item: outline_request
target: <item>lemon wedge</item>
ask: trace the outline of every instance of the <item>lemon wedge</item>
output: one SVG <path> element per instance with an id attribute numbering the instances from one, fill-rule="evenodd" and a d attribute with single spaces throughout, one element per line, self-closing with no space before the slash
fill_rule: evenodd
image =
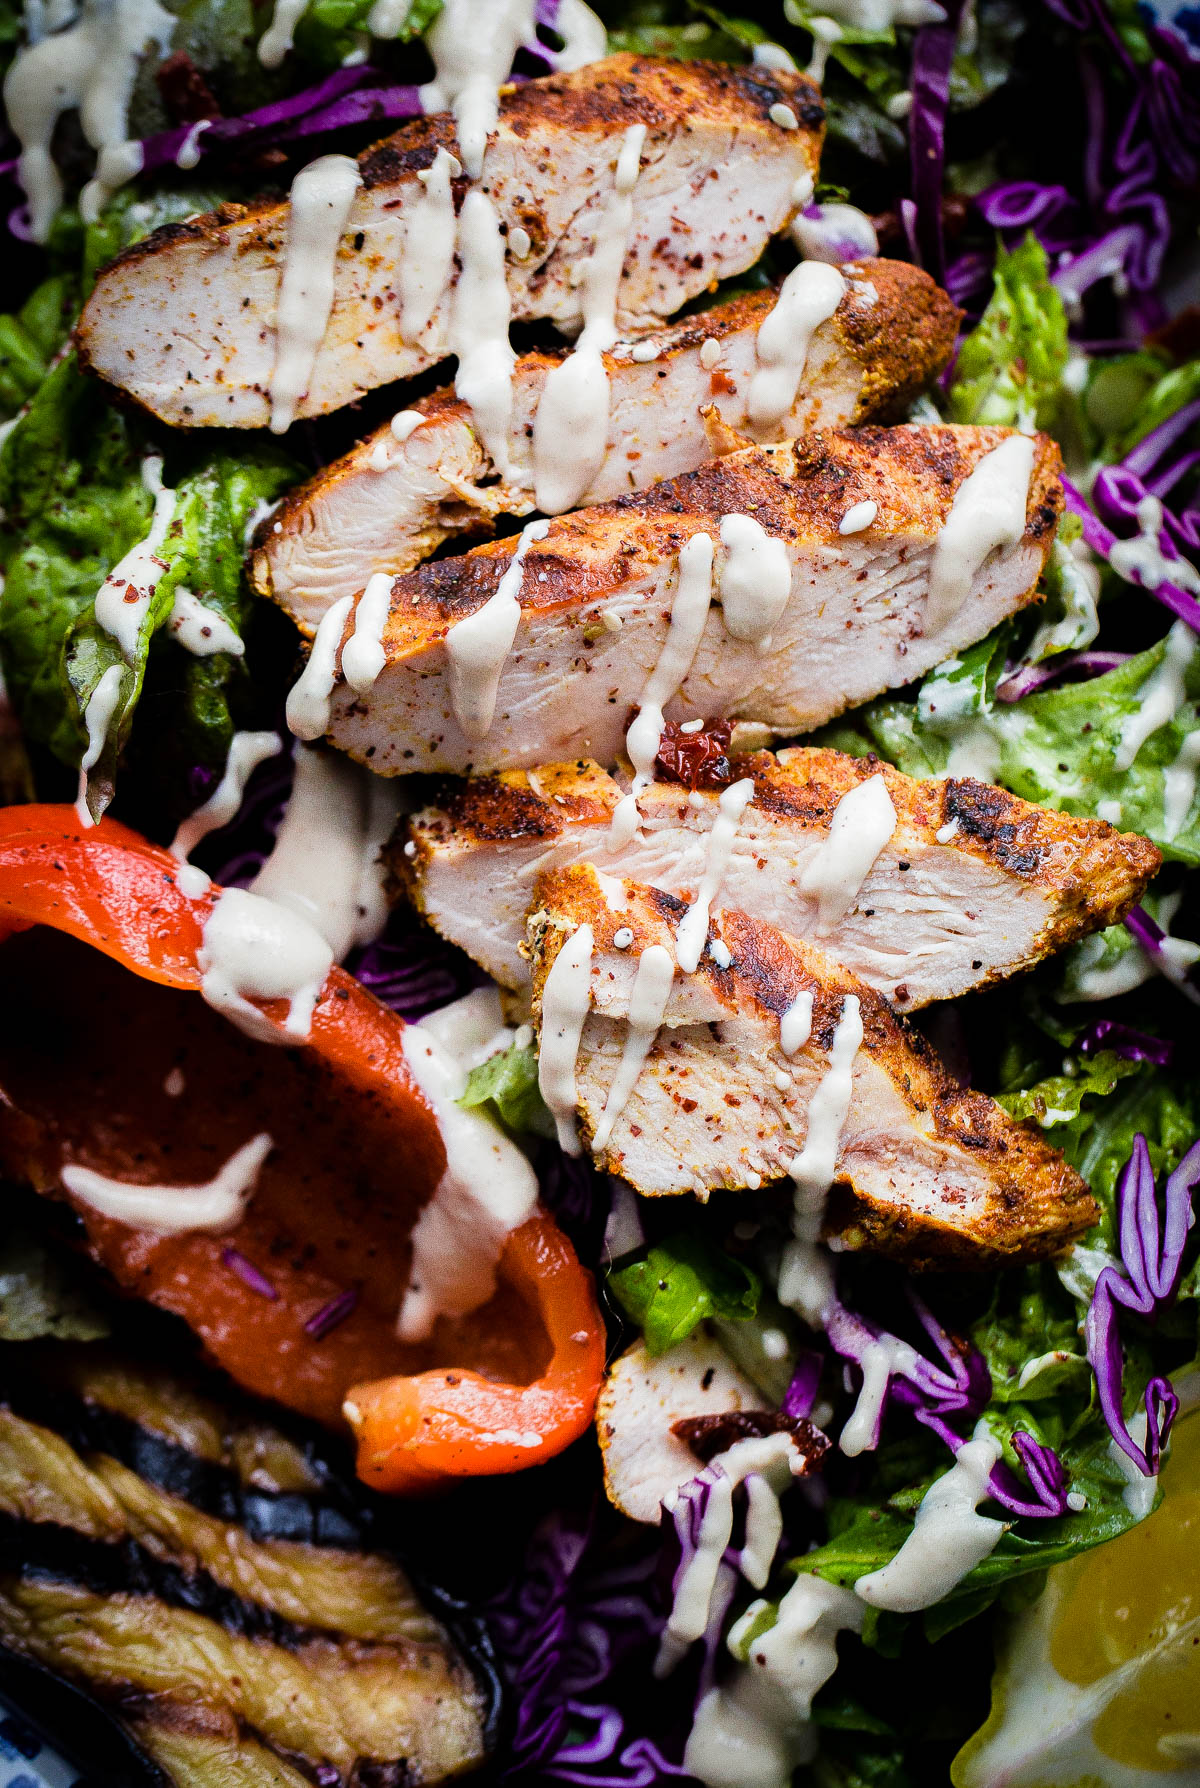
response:
<path id="1" fill-rule="evenodd" d="M 1164 1494 L 1160 1509 L 1118 1539 L 1053 1569 L 1039 1602 L 1011 1626 L 998 1661 L 990 1718 L 958 1755 L 951 1771 L 955 1788 L 1200 1788 L 1200 1413 L 1178 1423 L 1161 1481 Z"/>

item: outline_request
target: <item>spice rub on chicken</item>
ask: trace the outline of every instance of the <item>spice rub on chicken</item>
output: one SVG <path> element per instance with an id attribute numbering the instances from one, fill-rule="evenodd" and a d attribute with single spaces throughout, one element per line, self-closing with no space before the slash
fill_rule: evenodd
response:
<path id="1" fill-rule="evenodd" d="M 918 781 L 877 760 L 809 746 L 728 757 L 723 785 L 751 778 L 754 792 L 743 809 L 716 902 L 816 942 L 898 1008 L 909 1011 L 1026 969 L 1081 936 L 1116 922 L 1138 901 L 1162 860 L 1151 842 L 1098 821 L 1063 815 L 971 778 Z M 391 874 L 437 931 L 464 949 L 501 984 L 517 990 L 529 981 L 524 926 L 538 876 L 580 862 L 690 898 L 702 881 L 718 815 L 721 785 L 690 789 L 678 782 L 656 781 L 639 796 L 640 829 L 629 841 L 613 836 L 612 816 L 627 789 L 594 762 L 578 761 L 466 780 L 449 786 L 442 801 L 402 820 L 389 848 Z M 820 883 L 833 825 L 851 822 L 862 795 L 845 807 L 846 797 L 877 780 L 896 823 L 857 885 L 845 887 L 846 909 L 822 919 Z"/>
<path id="2" fill-rule="evenodd" d="M 904 262 L 867 258 L 842 267 L 846 290 L 836 310 L 812 335 L 796 393 L 786 413 L 763 426 L 748 414 L 759 329 L 778 304 L 778 288 L 746 294 L 666 328 L 615 344 L 602 358 L 609 381 L 607 444 L 603 460 L 577 501 L 599 504 L 688 471 L 751 440 L 782 441 L 814 429 L 859 424 L 898 411 L 939 374 L 953 350 L 960 313 L 927 274 Z M 535 417 L 548 380 L 565 355 L 538 352 L 517 359 L 507 469 L 501 474 L 473 425 L 469 407 L 447 387 L 422 398 L 292 492 L 259 529 L 249 562 L 255 589 L 279 602 L 305 632 L 312 631 L 333 601 L 359 592 L 372 574 L 408 572 L 453 536 L 488 536 L 500 516 L 528 514 L 538 507 L 533 444 Z"/>
<path id="3" fill-rule="evenodd" d="M 332 252 L 332 307 L 297 414 L 311 417 L 339 408 L 379 386 L 417 374 L 453 352 L 455 292 L 465 254 L 462 231 L 454 258 L 454 228 L 470 192 L 495 207 L 498 235 L 492 250 L 516 320 L 544 319 L 572 330 L 581 321 L 578 269 L 595 242 L 624 136 L 631 126 L 646 126 L 615 312 L 620 328 L 638 328 L 667 316 L 720 281 L 747 269 L 811 194 L 825 119 L 817 85 L 798 72 L 616 55 L 578 70 L 505 88 L 477 183 L 461 176 L 456 127 L 449 113 L 413 120 L 357 160 L 360 179 Z M 81 362 L 163 420 L 182 426 L 263 427 L 271 417 L 271 386 L 279 342 L 277 307 L 289 240 L 289 205 L 264 198 L 159 229 L 102 270 L 75 333 Z M 422 285 L 428 303 L 406 303 L 406 281 Z M 430 248 L 435 237 L 449 245 L 440 258 Z M 785 106 L 796 128 L 777 122 Z"/>
<path id="4" fill-rule="evenodd" d="M 723 911 L 713 926 L 696 972 L 658 980 L 659 1002 L 649 997 L 641 964 L 650 950 L 674 964 L 686 905 L 673 896 L 581 866 L 545 876 L 528 926 L 543 1086 L 553 1105 L 572 1096 L 579 1129 L 598 1164 L 649 1197 L 752 1186 L 787 1176 L 806 1145 L 813 1098 L 830 1069 L 840 1024 L 849 1017 L 862 1024 L 862 1042 L 853 1056 L 848 1107 L 835 1147 L 831 1190 L 822 1233 L 847 1248 L 882 1252 L 918 1267 L 987 1268 L 1051 1255 L 1094 1224 L 1099 1210 L 1080 1176 L 1034 1133 L 1012 1120 L 991 1099 L 957 1086 L 919 1035 L 908 1030 L 884 1000 L 822 951 L 742 914 Z M 578 1016 L 582 1019 L 573 1065 L 568 1057 Z M 552 978 L 566 946 L 565 972 Z"/>
<path id="5" fill-rule="evenodd" d="M 660 694 L 667 721 L 700 716 L 761 722 L 782 735 L 806 731 L 890 687 L 910 683 L 1032 600 L 1061 506 L 1060 453 L 1051 439 L 998 428 L 921 425 L 820 432 L 791 444 L 745 449 L 640 494 L 539 525 L 517 554 L 510 540 L 421 566 L 397 580 L 372 622 L 360 603 L 344 625 L 381 648 L 381 669 L 357 689 L 335 684 L 328 733 L 333 742 L 380 773 L 528 768 L 580 756 L 616 762 L 632 712 L 676 659 L 681 671 Z M 496 604 L 515 603 L 511 630 L 489 661 L 463 669 L 455 629 L 482 610 L 512 570 Z"/>

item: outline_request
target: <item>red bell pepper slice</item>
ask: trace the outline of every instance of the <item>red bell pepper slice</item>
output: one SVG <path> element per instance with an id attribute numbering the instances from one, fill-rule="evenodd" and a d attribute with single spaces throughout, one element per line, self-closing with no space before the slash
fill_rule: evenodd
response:
<path id="1" fill-rule="evenodd" d="M 361 1473 L 380 1489 L 422 1490 L 452 1478 L 517 1470 L 560 1451 L 589 1425 L 603 1370 L 604 1332 L 590 1276 L 553 1220 L 541 1210 L 510 1237 L 498 1264 L 498 1290 L 491 1303 L 463 1318 L 440 1320 L 431 1342 L 414 1348 L 395 1339 L 395 1312 L 407 1271 L 407 1231 L 397 1212 L 414 1213 L 434 1191 L 446 1161 L 435 1115 L 410 1074 L 403 1049 L 404 1022 L 343 970 L 331 970 L 317 1004 L 308 1044 L 282 1051 L 251 1041 L 200 1002 L 178 998 L 199 991 L 202 932 L 220 888 L 193 897 L 180 889 L 178 860 L 112 820 L 84 829 L 71 806 L 28 806 L 0 810 L 0 938 L 9 937 L 0 959 L 34 945 L 13 935 L 41 925 L 74 937 L 139 978 L 91 1001 L 79 1017 L 103 1035 L 77 1043 L 82 1066 L 71 1083 L 72 1026 L 60 1025 L 46 1057 L 66 1080 L 40 1072 L 25 1040 L 0 1060 L 0 1079 L 10 1103 L 0 1115 L 0 1158 L 45 1190 L 57 1191 L 64 1150 L 115 1177 L 180 1183 L 180 1173 L 155 1173 L 138 1151 L 111 1142 L 122 1130 L 144 1140 L 156 1127 L 170 1156 L 190 1126 L 224 1154 L 250 1131 L 269 1126 L 282 1137 L 238 1228 L 228 1234 L 155 1235 L 106 1219 L 76 1200 L 90 1251 L 124 1286 L 185 1317 L 213 1357 L 244 1385 L 327 1422 L 336 1422 L 345 1399 L 355 1408 Z M 382 1179 L 353 1201 L 319 1157 L 346 1158 L 341 1132 L 312 1137 L 322 1099 L 369 1130 Z M 186 1046 L 195 1090 L 164 1114 L 161 1068 Z M 315 1311 L 349 1289 L 358 1304 L 331 1334 L 313 1334 Z M 202 1102 L 216 1082 L 234 1087 L 256 1075 L 256 1100 Z M 273 1298 L 228 1266 L 231 1248 L 265 1274 Z M 282 1031 L 286 1002 L 260 1008 Z M 77 983 L 69 977 L 61 996 L 67 1012 Z M 96 960 L 97 987 L 114 979 Z M 391 1172 L 401 1203 L 388 1205 Z M 105 1025 L 124 1026 L 106 1042 Z"/>

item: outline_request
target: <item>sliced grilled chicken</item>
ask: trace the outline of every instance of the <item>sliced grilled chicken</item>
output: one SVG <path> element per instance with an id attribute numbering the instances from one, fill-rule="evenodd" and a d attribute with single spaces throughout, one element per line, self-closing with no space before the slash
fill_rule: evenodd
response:
<path id="1" fill-rule="evenodd" d="M 982 559 L 953 604 L 931 602 L 930 566 L 957 492 L 986 455 L 1015 439 L 1011 430 L 978 427 L 906 426 L 817 433 L 795 443 L 745 449 L 637 495 L 558 519 L 525 551 L 518 630 L 499 674 L 494 719 L 484 738 L 468 736 L 451 703 L 447 638 L 453 626 L 484 607 L 515 558 L 512 542 L 498 542 L 427 564 L 394 581 L 382 638 L 384 667 L 365 694 L 336 686 L 329 735 L 336 744 L 381 773 L 526 768 L 579 756 L 615 762 L 632 712 L 662 655 L 677 586 L 680 549 L 699 534 L 718 542 L 723 517 L 751 517 L 785 549 L 783 605 L 772 620 L 769 651 L 758 636 L 733 638 L 727 623 L 726 555 L 719 545 L 713 604 L 682 687 L 664 705 L 668 721 L 698 715 L 761 722 L 782 735 L 805 731 L 887 688 L 911 682 L 1033 599 L 1061 504 L 1059 449 L 1045 435 L 1034 438 L 1024 535 Z M 849 516 L 856 532 L 838 531 Z"/>
<path id="2" fill-rule="evenodd" d="M 687 1443 L 671 1431 L 675 1421 L 745 1411 L 766 1412 L 770 1406 L 755 1386 L 736 1368 L 716 1341 L 700 1329 L 660 1358 L 653 1358 L 639 1341 L 612 1363 L 597 1405 L 596 1424 L 604 1461 L 605 1486 L 610 1502 L 634 1520 L 655 1523 L 663 1499 L 695 1476 L 701 1464 Z"/>
<path id="3" fill-rule="evenodd" d="M 620 343 L 604 358 L 611 388 L 607 456 L 580 503 L 598 504 L 686 472 L 738 444 L 737 435 L 778 442 L 814 429 L 863 423 L 907 404 L 943 367 L 953 349 L 959 312 L 928 275 L 905 262 L 867 260 L 842 268 L 849 285 L 839 308 L 813 335 L 794 403 L 782 419 L 763 429 L 746 413 L 759 327 L 777 302 L 776 290 L 751 293 L 640 340 Z M 274 597 L 307 632 L 334 601 L 362 590 L 370 574 L 408 572 L 452 535 L 489 535 L 499 515 L 525 515 L 534 509 L 532 422 L 548 375 L 563 356 L 534 353 L 517 360 L 508 472 L 501 476 L 471 423 L 469 408 L 445 388 L 418 401 L 405 419 L 424 418 L 401 443 L 387 424 L 292 493 L 259 531 L 250 561 L 258 593 Z"/>
<path id="4" fill-rule="evenodd" d="M 523 256 L 507 255 L 506 278 L 516 320 L 546 319 L 569 328 L 581 321 L 577 271 L 597 233 L 624 131 L 638 123 L 647 126 L 617 307 L 619 325 L 634 328 L 664 318 L 720 280 L 748 268 L 812 192 L 825 114 L 818 88 L 807 77 L 790 71 L 621 56 L 507 89 L 484 159 L 481 187 L 496 208 L 504 235 L 520 230 Z M 162 419 L 181 426 L 265 426 L 277 344 L 276 304 L 288 243 L 288 204 L 266 199 L 161 228 L 104 269 L 76 329 L 81 361 Z M 400 288 L 406 219 L 425 198 L 419 176 L 458 144 L 453 118 L 447 113 L 412 121 L 359 159 L 361 180 L 337 248 L 332 310 L 298 414 L 322 415 L 396 379 L 411 377 L 448 355 L 453 272 L 427 326 L 408 341 L 402 336 Z M 457 177 L 453 200 L 460 211 L 469 183 Z"/>
<path id="5" fill-rule="evenodd" d="M 827 1208 L 824 1233 L 846 1247 L 882 1252 L 921 1266 L 989 1267 L 1050 1254 L 1094 1224 L 1099 1210 L 1081 1178 L 1038 1136 L 1014 1122 L 989 1098 L 957 1087 L 918 1034 L 910 1032 L 882 998 L 821 951 L 743 914 L 722 913 L 695 975 L 675 974 L 660 1025 L 627 1101 L 608 1120 L 611 1139 L 594 1153 L 598 1163 L 650 1197 L 751 1186 L 786 1176 L 808 1140 L 810 1102 L 827 1073 L 839 1024 L 856 998 L 864 1039 L 854 1059 L 849 1107 L 836 1144 L 835 1187 Z M 628 1007 L 642 952 L 656 944 L 673 955 L 684 904 L 672 896 L 580 866 L 543 877 L 539 910 L 530 917 L 535 1020 L 541 1027 L 546 981 L 562 947 L 583 924 L 593 928 L 588 1009 L 575 1066 L 579 1131 L 592 1143 L 629 1036 Z M 812 995 L 811 1034 L 806 1042 L 781 1034 L 781 1019 L 801 996 Z"/>
<path id="6" fill-rule="evenodd" d="M 746 912 L 796 936 L 811 938 L 901 1010 L 911 1010 L 1028 968 L 1074 939 L 1118 921 L 1140 897 L 1162 858 L 1141 836 L 1120 834 L 1104 822 L 1059 814 L 967 777 L 919 782 L 882 763 L 810 746 L 730 758 L 729 781 L 753 777 L 755 794 L 743 812 L 716 904 Z M 640 797 L 641 833 L 627 843 L 613 841 L 611 820 L 625 787 L 592 762 L 575 762 L 470 779 L 451 788 L 443 805 L 428 807 L 402 822 L 388 852 L 392 872 L 437 931 L 465 949 L 500 983 L 515 989 L 528 983 L 525 920 L 540 873 L 581 862 L 691 898 L 704 872 L 721 790 L 657 781 Z M 828 835 L 839 800 L 873 777 L 882 777 L 898 821 L 843 916 L 821 929 L 818 892 L 801 884 Z"/>

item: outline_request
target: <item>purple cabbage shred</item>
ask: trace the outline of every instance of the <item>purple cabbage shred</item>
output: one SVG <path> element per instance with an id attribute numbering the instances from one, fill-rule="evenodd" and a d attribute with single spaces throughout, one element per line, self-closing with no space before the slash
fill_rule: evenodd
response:
<path id="1" fill-rule="evenodd" d="M 358 1303 L 359 1294 L 356 1288 L 351 1287 L 333 1298 L 304 1323 L 304 1332 L 315 1341 L 322 1340 L 352 1314 Z"/>
<path id="2" fill-rule="evenodd" d="M 1095 1374 L 1100 1406 L 1114 1441 L 1145 1476 L 1157 1476 L 1160 1456 L 1179 1405 L 1169 1380 L 1158 1375 L 1150 1380 L 1143 1397 L 1147 1420 L 1145 1445 L 1140 1445 L 1131 1432 L 1124 1410 L 1124 1361 L 1119 1314 L 1121 1308 L 1152 1323 L 1172 1301 L 1180 1274 L 1184 1247 L 1194 1220 L 1193 1192 L 1200 1179 L 1200 1142 L 1195 1143 L 1165 1183 L 1161 1214 L 1148 1143 L 1140 1132 L 1118 1184 L 1118 1238 L 1120 1265 L 1106 1265 L 1098 1275 L 1085 1326 L 1087 1356 Z"/>
<path id="3" fill-rule="evenodd" d="M 237 1249 L 228 1245 L 222 1252 L 222 1264 L 236 1275 L 252 1290 L 269 1301 L 278 1301 L 278 1292 L 269 1279 L 243 1254 Z"/>
<path id="4" fill-rule="evenodd" d="M 1078 1040 L 1078 1048 L 1085 1056 L 1106 1050 L 1128 1060 L 1150 1063 L 1162 1067 L 1169 1065 L 1174 1053 L 1174 1043 L 1136 1030 L 1116 1020 L 1102 1019 L 1092 1024 Z"/>

